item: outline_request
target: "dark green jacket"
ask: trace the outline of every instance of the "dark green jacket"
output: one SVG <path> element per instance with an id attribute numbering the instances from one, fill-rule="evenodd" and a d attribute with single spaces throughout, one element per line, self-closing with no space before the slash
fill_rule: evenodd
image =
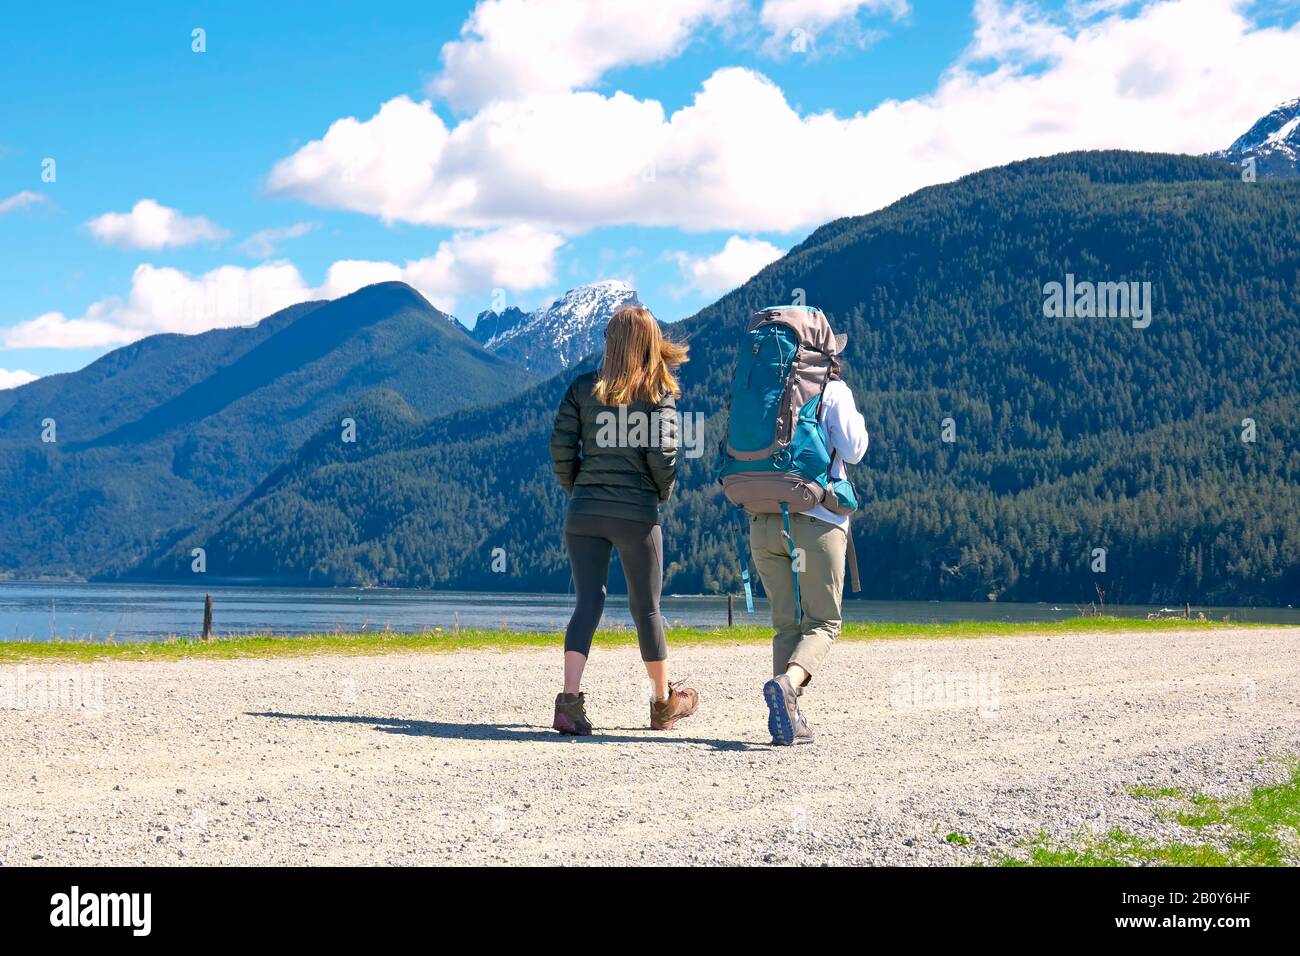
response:
<path id="1" fill-rule="evenodd" d="M 658 524 L 660 505 L 669 499 L 675 478 L 678 437 L 676 406 L 670 394 L 659 403 L 635 402 L 623 407 L 602 405 L 592 393 L 597 371 L 580 376 L 569 386 L 558 409 L 551 439 L 551 456 L 556 477 L 571 499 L 568 511 Z"/>

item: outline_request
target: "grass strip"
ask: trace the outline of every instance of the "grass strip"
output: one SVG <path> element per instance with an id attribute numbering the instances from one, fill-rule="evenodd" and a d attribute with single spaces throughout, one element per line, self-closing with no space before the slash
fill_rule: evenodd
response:
<path id="1" fill-rule="evenodd" d="M 209 641 L 184 637 L 138 642 L 65 641 L 0 641 L 0 664 L 51 661 L 92 662 L 112 660 L 152 661 L 292 657 L 327 655 L 366 655 L 419 652 L 447 652 L 472 649 L 558 648 L 564 639 L 560 633 L 485 629 L 435 630 L 416 633 L 389 631 L 352 633 L 282 634 L 251 634 L 217 637 Z M 1087 616 L 1048 622 L 961 621 L 927 624 L 888 622 L 851 622 L 844 625 L 841 640 L 852 641 L 919 639 L 953 639 L 1013 636 L 1046 636 L 1068 634 L 1188 631 L 1203 632 L 1264 626 L 1170 619 L 1150 620 L 1101 616 Z M 666 635 L 670 645 L 766 643 L 773 633 L 767 625 L 739 625 L 731 627 L 705 628 L 670 627 Z M 635 643 L 635 633 L 630 627 L 599 630 L 594 643 L 603 647 Z"/>

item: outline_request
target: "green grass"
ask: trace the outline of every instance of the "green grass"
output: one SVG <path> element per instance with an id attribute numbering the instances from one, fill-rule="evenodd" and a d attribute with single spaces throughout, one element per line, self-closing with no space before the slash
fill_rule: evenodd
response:
<path id="1" fill-rule="evenodd" d="M 1132 796 L 1139 799 L 1156 800 L 1173 797 L 1183 797 L 1183 792 L 1180 788 L 1172 787 L 1156 787 L 1140 785 L 1129 788 L 1128 793 Z"/>
<path id="2" fill-rule="evenodd" d="M 954 831 L 948 834 L 944 837 L 945 841 L 951 844 L 959 846 L 968 846 L 972 842 L 971 838 L 959 832 Z"/>
<path id="3" fill-rule="evenodd" d="M 326 655 L 368 655 L 401 652 L 446 652 L 465 649 L 500 649 L 558 647 L 563 637 L 557 633 L 478 629 L 454 631 L 437 629 L 422 633 L 379 632 L 283 635 L 268 634 L 218 638 L 208 642 L 186 638 L 130 643 L 110 643 L 86 641 L 0 641 L 0 663 L 59 661 L 221 659 Z M 1024 623 L 964 621 L 937 624 L 879 623 L 847 623 L 840 639 L 850 641 L 1056 635 L 1070 633 L 1109 633 L 1139 631 L 1208 630 L 1253 626 L 1173 619 L 1153 620 L 1092 616 L 1048 622 Z M 666 635 L 671 645 L 769 642 L 772 632 L 767 625 L 740 625 L 710 629 L 670 627 Z M 636 642 L 632 629 L 599 630 L 594 643 L 605 647 Z"/>
<path id="4" fill-rule="evenodd" d="M 1116 828 L 1103 835 L 1085 838 L 1068 845 L 1055 844 L 1042 834 L 1027 846 L 1027 858 L 1002 857 L 996 861 L 1007 866 L 1120 866 L 1147 865 L 1174 866 L 1285 866 L 1300 858 L 1300 762 L 1289 761 L 1290 777 L 1282 783 L 1255 788 L 1247 797 L 1226 799 L 1198 795 L 1186 796 L 1178 788 L 1135 787 L 1129 792 L 1141 799 L 1178 801 L 1181 805 L 1171 815 L 1187 832 L 1186 838 L 1160 844 Z"/>

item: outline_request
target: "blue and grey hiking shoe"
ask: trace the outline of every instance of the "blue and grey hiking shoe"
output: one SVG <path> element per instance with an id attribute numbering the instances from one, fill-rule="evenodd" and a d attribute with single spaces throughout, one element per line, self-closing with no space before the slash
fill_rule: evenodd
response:
<path id="1" fill-rule="evenodd" d="M 783 674 L 765 683 L 763 693 L 769 711 L 768 728 L 775 745 L 792 746 L 796 739 L 796 726 L 800 718 L 798 713 L 797 694 L 788 677 Z"/>
<path id="2" fill-rule="evenodd" d="M 813 744 L 815 739 L 810 727 L 800 709 L 796 706 L 794 745 Z"/>

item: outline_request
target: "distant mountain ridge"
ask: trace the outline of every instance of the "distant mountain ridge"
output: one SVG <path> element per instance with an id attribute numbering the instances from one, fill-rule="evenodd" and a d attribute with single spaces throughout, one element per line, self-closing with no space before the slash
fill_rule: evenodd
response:
<path id="1" fill-rule="evenodd" d="M 126 424 L 141 405 L 173 397 L 327 302 L 309 301 L 284 308 L 252 326 L 222 328 L 192 335 L 166 333 L 150 336 L 109 352 L 79 371 L 47 375 L 20 387 L 0 391 L 0 447 L 10 440 L 25 441 L 30 437 L 22 426 L 33 415 L 59 410 L 61 423 L 81 434 L 102 434 L 105 430 Z"/>
<path id="2" fill-rule="evenodd" d="M 499 313 L 491 310 L 486 310 L 478 314 L 473 329 L 469 330 L 472 337 L 481 345 L 489 349 L 505 333 L 530 321 L 533 315 L 513 306 L 509 306 Z"/>
<path id="3" fill-rule="evenodd" d="M 332 302 L 310 302 L 283 310 L 250 327 L 228 328 L 192 336 L 159 334 L 111 352 L 78 372 L 43 378 L 0 395 L 0 571 L 23 574 L 94 576 L 123 574 L 158 548 L 230 509 L 324 425 L 339 435 L 340 424 L 367 392 L 386 389 L 423 417 L 498 399 L 536 380 L 531 373 L 483 349 L 455 322 L 402 282 L 371 285 Z M 42 441 L 42 421 L 55 421 L 55 442 Z"/>
<path id="4" fill-rule="evenodd" d="M 480 313 L 470 334 L 488 350 L 538 374 L 547 375 L 562 371 L 603 346 L 603 333 L 610 317 L 624 306 L 641 304 L 634 289 L 621 280 L 603 280 L 571 289 L 548 306 L 529 313 L 511 306 L 499 313 L 489 311 Z"/>
<path id="5" fill-rule="evenodd" d="M 1300 178 L 1300 97 L 1280 104 L 1258 121 L 1226 149 L 1208 154 L 1212 158 L 1226 160 L 1239 166 L 1248 159 L 1255 159 L 1255 175 L 1260 178 Z"/>

